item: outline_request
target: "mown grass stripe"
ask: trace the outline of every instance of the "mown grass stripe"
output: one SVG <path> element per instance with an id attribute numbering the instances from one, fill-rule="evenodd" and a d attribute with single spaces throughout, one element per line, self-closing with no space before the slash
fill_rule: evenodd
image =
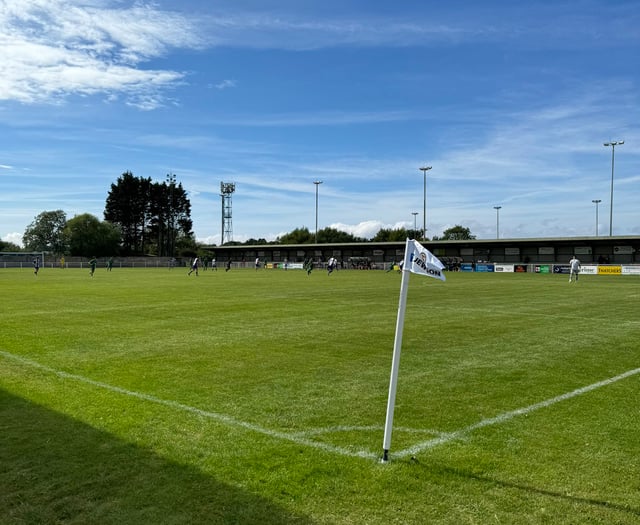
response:
<path id="1" fill-rule="evenodd" d="M 162 399 L 151 395 L 133 391 L 98 381 L 79 375 L 58 370 L 28 359 L 0 350 L 0 354 L 4 357 L 65 379 L 70 379 L 113 392 L 215 420 L 227 425 L 242 428 L 271 437 L 345 456 L 375 459 L 380 455 L 373 452 L 361 450 L 356 451 L 308 439 L 304 436 L 332 431 L 353 430 L 359 427 L 342 426 L 303 432 L 289 433 L 277 431 L 237 419 L 227 415 L 201 409 L 170 400 Z M 506 422 L 512 419 L 581 395 L 614 383 L 640 373 L 640 368 L 636 368 L 618 375 L 549 399 L 488 418 L 457 431 L 441 434 L 437 437 L 417 444 L 409 448 L 395 452 L 392 455 L 400 458 L 416 454 L 453 441 L 463 439 L 476 430 Z M 361 428 L 378 429 L 377 425 Z"/>
<path id="2" fill-rule="evenodd" d="M 366 451 L 355 451 L 304 438 L 297 434 L 290 434 L 273 430 L 237 419 L 227 415 L 201 409 L 170 400 L 163 399 L 147 394 L 133 391 L 88 378 L 83 376 L 62 371 L 41 364 L 35 361 L 0 350 L 0 355 L 6 358 L 51 374 L 64 379 L 69 379 L 119 394 L 197 415 L 208 419 L 212 419 L 229 426 L 242 428 L 271 437 L 322 450 L 326 452 L 335 453 L 346 456 L 372 459 L 376 458 L 376 454 Z"/>
<path id="3" fill-rule="evenodd" d="M 508 421 L 518 416 L 525 415 L 540 409 L 548 407 L 552 405 L 581 395 L 640 373 L 640 368 L 636 368 L 615 376 L 549 399 L 521 408 L 506 412 L 492 418 L 488 418 L 460 430 L 445 434 L 433 439 L 425 441 L 407 449 L 393 453 L 399 457 L 404 457 L 418 453 L 465 437 L 469 434 L 476 430 L 490 426 L 500 424 Z"/>

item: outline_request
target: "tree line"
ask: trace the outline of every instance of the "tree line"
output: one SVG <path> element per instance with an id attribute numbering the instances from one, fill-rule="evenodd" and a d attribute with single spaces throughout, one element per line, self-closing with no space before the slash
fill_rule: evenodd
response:
<path id="1" fill-rule="evenodd" d="M 310 232 L 306 227 L 293 229 L 294 230 L 278 238 L 272 243 L 263 242 L 259 244 L 309 244 L 314 243 L 325 244 L 371 242 L 402 242 L 408 238 L 421 239 L 422 234 L 421 230 L 401 228 L 390 229 L 384 228 L 380 229 L 372 238 L 368 239 L 363 238 L 329 227 L 317 231 L 317 241 L 315 234 Z M 457 225 L 444 231 L 442 237 L 434 236 L 431 240 L 466 240 L 475 239 L 470 230 L 460 225 Z"/>
<path id="2" fill-rule="evenodd" d="M 25 250 L 50 252 L 59 255 L 83 256 L 146 255 L 171 256 L 181 254 L 188 256 L 196 253 L 197 247 L 192 229 L 191 204 L 181 183 L 176 183 L 175 175 L 169 174 L 164 182 L 153 182 L 150 178 L 136 177 L 127 170 L 112 184 L 107 196 L 104 212 L 104 221 L 89 213 L 80 214 L 68 220 L 64 210 L 45 211 L 39 214 L 25 230 L 23 237 Z M 13 247 L 2 247 L 3 251 L 13 251 Z"/>
<path id="3" fill-rule="evenodd" d="M 131 256 L 136 255 L 181 256 L 188 257 L 203 254 L 203 247 L 197 244 L 192 229 L 191 204 L 181 183 L 177 183 L 175 175 L 169 173 L 164 182 L 154 182 L 149 178 L 137 177 L 127 170 L 111 186 L 106 199 L 103 221 L 88 212 L 68 219 L 64 210 L 42 211 L 26 229 L 22 238 L 26 251 L 45 251 L 59 255 L 104 257 L 114 255 Z M 421 231 L 403 228 L 391 229 L 381 228 L 372 239 L 366 239 L 329 227 L 317 231 L 317 235 L 305 227 L 298 227 L 272 241 L 252 238 L 243 243 L 231 241 L 225 245 L 310 244 L 316 243 L 323 244 L 403 241 L 407 238 L 421 238 Z M 457 225 L 446 230 L 441 237 L 433 237 L 433 240 L 456 240 L 475 239 L 468 228 Z M 21 251 L 17 245 L 0 240 L 0 251 Z"/>

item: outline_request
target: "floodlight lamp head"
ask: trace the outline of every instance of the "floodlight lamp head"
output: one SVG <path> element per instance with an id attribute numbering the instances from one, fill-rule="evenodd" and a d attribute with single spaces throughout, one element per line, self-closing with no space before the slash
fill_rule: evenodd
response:
<path id="1" fill-rule="evenodd" d="M 226 195 L 231 194 L 235 192 L 235 183 L 229 183 L 221 182 L 220 185 L 221 193 Z"/>

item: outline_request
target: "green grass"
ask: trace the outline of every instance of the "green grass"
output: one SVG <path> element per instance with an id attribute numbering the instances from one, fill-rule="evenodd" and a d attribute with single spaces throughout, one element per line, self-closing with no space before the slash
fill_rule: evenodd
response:
<path id="1" fill-rule="evenodd" d="M 0 271 L 2 299 L 0 353 L 0 522 L 11 524 L 424 524 L 513 524 L 640 523 L 640 377 L 638 373 L 534 410 L 537 404 L 640 368 L 640 281 L 634 276 L 582 276 L 578 284 L 569 284 L 567 276 L 519 274 L 447 274 L 447 283 L 419 276 L 410 279 L 390 462 L 380 462 L 400 281 L 399 274 L 369 271 L 320 272 L 253 270 L 206 272 L 188 277 L 183 269 L 100 269 L 92 279 L 85 270 L 43 269 L 37 278 L 29 269 Z"/>

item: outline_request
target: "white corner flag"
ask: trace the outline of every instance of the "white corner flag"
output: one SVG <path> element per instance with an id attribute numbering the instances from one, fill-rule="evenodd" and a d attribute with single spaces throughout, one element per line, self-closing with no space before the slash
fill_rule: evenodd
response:
<path id="1" fill-rule="evenodd" d="M 405 263 L 403 267 L 412 273 L 430 276 L 445 281 L 446 279 L 443 271 L 444 267 L 443 263 L 417 241 L 407 239 L 405 254 Z"/>
<path id="2" fill-rule="evenodd" d="M 409 273 L 424 275 L 445 281 L 445 276 L 443 272 L 444 266 L 439 260 L 416 240 L 407 239 L 402 269 L 402 277 L 393 353 L 391 374 L 383 443 L 383 462 L 387 462 L 391 441 L 392 427 L 401 347 L 408 286 Z"/>

